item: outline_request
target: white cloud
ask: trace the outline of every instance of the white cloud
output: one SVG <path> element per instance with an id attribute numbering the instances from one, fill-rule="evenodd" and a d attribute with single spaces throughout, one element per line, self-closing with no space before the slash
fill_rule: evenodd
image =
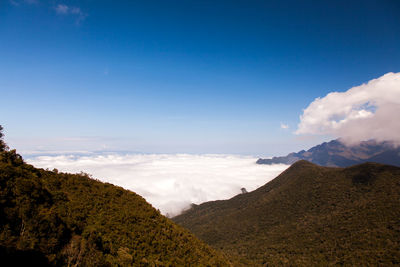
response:
<path id="1" fill-rule="evenodd" d="M 364 140 L 375 139 L 379 141 L 393 141 L 400 144 L 400 120 L 398 117 L 400 113 L 400 73 L 388 73 L 378 78 L 372 80 L 367 83 L 352 88 L 344 92 L 332 92 L 322 98 L 317 98 L 306 108 L 301 116 L 296 134 L 324 134 L 342 138 L 349 143 L 355 143 Z"/>
<path id="2" fill-rule="evenodd" d="M 70 9 L 67 5 L 62 4 L 58 4 L 55 8 L 56 12 L 59 14 L 68 14 Z"/>
<path id="3" fill-rule="evenodd" d="M 164 214 L 175 215 L 188 207 L 192 203 L 199 204 L 206 201 L 221 199 L 228 199 L 242 192 L 240 188 L 244 187 L 249 191 L 253 190 L 266 183 L 275 177 L 289 165 L 263 165 L 255 164 L 257 158 L 244 156 L 228 155 L 200 155 L 178 154 L 130 154 L 126 155 L 110 154 L 109 155 L 69 156 L 65 155 L 59 156 L 41 156 L 29 158 L 27 162 L 38 167 L 51 169 L 56 168 L 61 171 L 76 173 L 82 171 L 92 174 L 94 178 L 120 186 L 138 193 Z"/>
<path id="4" fill-rule="evenodd" d="M 62 15 L 71 15 L 76 16 L 76 21 L 78 24 L 87 17 L 87 14 L 82 11 L 79 7 L 74 7 L 68 6 L 64 4 L 59 4 L 54 8 L 57 14 Z"/>
<path id="5" fill-rule="evenodd" d="M 288 129 L 289 127 L 289 125 L 287 124 L 285 124 L 281 122 L 280 125 L 281 128 L 284 129 Z"/>
<path id="6" fill-rule="evenodd" d="M 38 4 L 38 0 L 9 0 L 10 3 L 15 6 L 20 6 L 20 5 L 25 3 L 28 4 Z"/>

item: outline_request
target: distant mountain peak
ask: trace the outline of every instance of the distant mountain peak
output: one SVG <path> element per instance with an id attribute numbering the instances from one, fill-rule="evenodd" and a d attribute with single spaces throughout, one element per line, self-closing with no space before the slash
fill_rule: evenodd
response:
<path id="1" fill-rule="evenodd" d="M 300 160 L 306 160 L 322 166 L 335 167 L 345 167 L 370 161 L 385 164 L 400 166 L 400 148 L 395 146 L 391 142 L 385 141 L 379 142 L 381 141 L 372 140 L 364 141 L 354 145 L 348 145 L 340 139 L 336 139 L 329 142 L 325 142 L 313 147 L 306 151 L 302 150 L 296 153 L 292 152 L 286 156 L 278 157 L 274 157 L 271 159 L 258 159 L 257 164 L 292 164 Z"/>
<path id="2" fill-rule="evenodd" d="M 309 161 L 301 159 L 302 160 L 299 160 L 292 164 L 291 169 L 304 168 L 314 166 L 319 166 Z"/>

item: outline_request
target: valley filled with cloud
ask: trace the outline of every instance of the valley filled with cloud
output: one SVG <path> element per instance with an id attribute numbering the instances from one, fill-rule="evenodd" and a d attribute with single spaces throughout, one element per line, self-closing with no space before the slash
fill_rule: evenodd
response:
<path id="1" fill-rule="evenodd" d="M 207 201 L 223 199 L 227 199 L 241 193 L 241 188 L 251 191 L 273 179 L 289 166 L 281 164 L 273 165 L 260 165 L 255 163 L 257 158 L 249 156 L 210 154 L 197 155 L 189 154 L 100 154 L 96 155 L 68 155 L 36 156 L 27 158 L 27 162 L 37 167 L 51 169 L 56 168 L 60 171 L 77 173 L 82 171 L 91 174 L 94 178 L 120 186 L 138 193 L 165 215 L 173 216 L 178 214 L 189 207 L 191 203 L 199 204 Z"/>

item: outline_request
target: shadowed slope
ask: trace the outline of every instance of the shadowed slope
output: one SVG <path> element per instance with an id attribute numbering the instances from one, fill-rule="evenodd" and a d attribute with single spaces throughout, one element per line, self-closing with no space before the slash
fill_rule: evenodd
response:
<path id="1" fill-rule="evenodd" d="M 187 228 L 209 244 L 226 252 L 254 259 L 259 263 L 276 265 L 287 264 L 295 265 L 326 264 L 400 264 L 400 168 L 372 163 L 367 163 L 343 169 L 335 168 L 321 167 L 305 161 L 298 161 L 276 178 L 253 192 L 239 195 L 229 200 L 208 202 L 194 207 L 183 214 L 174 218 L 175 221 Z"/>

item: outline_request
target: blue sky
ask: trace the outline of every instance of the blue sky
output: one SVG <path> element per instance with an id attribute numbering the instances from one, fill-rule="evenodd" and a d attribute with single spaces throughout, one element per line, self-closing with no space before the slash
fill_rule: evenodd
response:
<path id="1" fill-rule="evenodd" d="M 116 1 L 0 0 L 0 122 L 5 128 L 7 143 L 19 150 L 124 150 L 154 153 L 231 153 L 261 155 L 277 155 L 309 147 L 331 137 L 327 136 L 300 137 L 294 134 L 303 110 L 317 97 L 323 97 L 331 91 L 344 91 L 390 72 L 400 72 L 400 1 Z M 288 129 L 281 129 L 281 123 L 288 125 Z"/>

